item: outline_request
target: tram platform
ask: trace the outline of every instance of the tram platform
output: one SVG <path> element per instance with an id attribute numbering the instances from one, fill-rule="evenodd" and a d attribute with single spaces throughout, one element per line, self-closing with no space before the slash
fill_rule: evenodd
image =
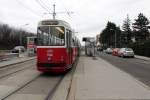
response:
<path id="1" fill-rule="evenodd" d="M 148 100 L 146 99 L 150 100 L 150 88 L 139 81 L 127 73 L 121 70 L 110 64 L 104 60 L 100 58 L 96 57 L 96 59 L 91 58 L 93 57 L 81 56 L 72 80 L 71 87 L 68 98 L 68 100 Z"/>

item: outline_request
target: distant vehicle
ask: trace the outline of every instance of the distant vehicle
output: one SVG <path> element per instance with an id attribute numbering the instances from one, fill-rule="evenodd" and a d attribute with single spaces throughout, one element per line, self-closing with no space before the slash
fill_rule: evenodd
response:
<path id="1" fill-rule="evenodd" d="M 108 54 L 111 54 L 112 52 L 112 48 L 107 48 L 105 52 Z"/>
<path id="2" fill-rule="evenodd" d="M 103 48 L 101 47 L 97 47 L 97 51 L 103 51 Z"/>
<path id="3" fill-rule="evenodd" d="M 24 46 L 16 46 L 16 48 L 15 46 L 13 50 L 12 48 L 12 53 L 19 53 L 19 49 L 21 52 L 25 52 L 25 50 Z"/>
<path id="4" fill-rule="evenodd" d="M 112 51 L 112 55 L 117 56 L 118 56 L 118 53 L 120 49 L 118 48 L 114 48 Z"/>
<path id="5" fill-rule="evenodd" d="M 134 59 L 134 51 L 130 48 L 121 48 L 118 53 L 118 56 L 123 57 L 133 57 Z"/>

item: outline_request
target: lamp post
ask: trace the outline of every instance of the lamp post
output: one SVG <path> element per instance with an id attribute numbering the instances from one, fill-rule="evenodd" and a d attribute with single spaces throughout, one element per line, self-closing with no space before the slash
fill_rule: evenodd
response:
<path id="1" fill-rule="evenodd" d="M 117 39 L 116 30 L 112 29 L 109 29 L 115 32 L 115 38 L 114 36 L 115 42 L 115 49 L 117 45 Z"/>
<path id="2" fill-rule="evenodd" d="M 22 46 L 22 33 L 20 33 L 20 37 L 19 42 L 20 40 L 20 46 Z M 24 27 L 30 24 L 27 23 L 23 25 L 20 26 L 23 27 Z"/>
<path id="3" fill-rule="evenodd" d="M 117 45 L 117 43 L 116 38 L 117 40 L 116 31 L 115 29 L 115 49 Z"/>

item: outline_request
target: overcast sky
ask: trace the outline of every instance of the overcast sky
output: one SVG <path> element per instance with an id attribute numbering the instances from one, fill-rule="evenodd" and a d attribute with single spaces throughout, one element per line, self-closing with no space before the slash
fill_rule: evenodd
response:
<path id="1" fill-rule="evenodd" d="M 51 19 L 53 15 L 45 14 L 43 13 L 48 13 L 48 11 L 47 11 L 41 7 L 38 3 L 39 2 L 43 3 L 48 6 L 49 12 L 51 12 L 52 12 L 53 8 L 52 4 L 56 4 L 56 12 L 60 12 L 73 11 L 74 13 L 69 16 L 66 14 L 57 14 L 56 18 L 64 20 L 70 23 L 77 33 L 77 35 L 81 38 L 84 36 L 95 36 L 101 32 L 105 27 L 107 22 L 111 21 L 115 23 L 119 26 L 122 26 L 122 22 L 126 17 L 128 13 L 132 22 L 134 22 L 134 19 L 137 18 L 137 17 L 140 12 L 144 14 L 146 17 L 150 19 L 150 0 L 0 0 L 0 22 L 3 23 L 9 24 L 11 26 L 19 28 L 27 29 L 27 30 L 32 32 L 36 32 L 37 22 L 43 19 Z M 25 25 L 25 24 L 29 24 L 30 25 Z"/>

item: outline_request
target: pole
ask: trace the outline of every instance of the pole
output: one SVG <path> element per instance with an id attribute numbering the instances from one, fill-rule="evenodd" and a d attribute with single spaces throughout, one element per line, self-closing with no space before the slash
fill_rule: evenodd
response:
<path id="1" fill-rule="evenodd" d="M 22 45 L 22 33 L 20 33 L 20 45 Z"/>
<path id="2" fill-rule="evenodd" d="M 115 31 L 115 49 L 116 47 L 117 42 L 116 44 L 116 37 L 117 39 L 116 34 L 116 29 Z"/>
<path id="3" fill-rule="evenodd" d="M 55 10 L 55 3 L 53 6 L 53 20 L 55 20 L 56 13 Z"/>
<path id="4" fill-rule="evenodd" d="M 22 33 L 20 33 L 20 46 L 22 46 Z"/>
<path id="5" fill-rule="evenodd" d="M 20 42 L 20 46 L 22 46 L 22 32 L 21 32 L 19 37 L 20 39 L 19 40 Z M 29 25 L 28 23 L 23 25 L 21 26 L 23 27 Z"/>
<path id="6" fill-rule="evenodd" d="M 45 14 L 52 14 L 53 20 L 55 20 L 56 16 L 57 13 L 61 14 L 66 13 L 70 16 L 70 14 L 74 13 L 72 12 L 58 12 L 54 11 L 57 9 L 55 9 L 56 5 L 54 3 L 53 5 L 53 12 L 51 13 L 42 13 Z"/>

